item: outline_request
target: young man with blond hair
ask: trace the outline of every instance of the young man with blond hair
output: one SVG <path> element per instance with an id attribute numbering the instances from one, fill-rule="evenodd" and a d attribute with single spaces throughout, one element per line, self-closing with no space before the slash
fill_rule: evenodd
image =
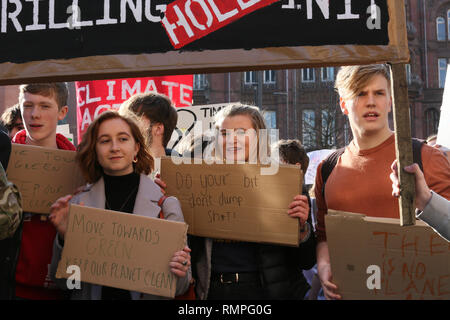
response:
<path id="1" fill-rule="evenodd" d="M 20 85 L 19 101 L 22 117 L 25 129 L 17 133 L 11 142 L 15 143 L 73 151 L 76 149 L 71 142 L 62 135 L 56 133 L 58 121 L 63 120 L 68 111 L 67 101 L 68 97 L 68 91 L 66 83 L 42 83 L 38 84 Z M 51 262 L 53 244 L 56 234 L 56 230 L 44 214 L 24 213 L 24 220 L 22 234 L 22 240 L 18 257 L 15 278 L 16 282 L 15 294 L 18 299 L 58 299 L 63 298 L 62 293 L 50 279 L 48 270 Z"/>
<path id="2" fill-rule="evenodd" d="M 342 67 L 338 73 L 335 86 L 340 96 L 340 104 L 342 112 L 347 115 L 353 135 L 353 139 L 338 158 L 324 185 L 322 174 L 323 161 L 318 167 L 315 184 L 315 194 L 318 208 L 317 243 L 317 263 L 319 276 L 326 299 L 340 299 L 339 289 L 332 281 L 332 276 L 324 220 L 328 209 L 359 213 L 374 217 L 399 218 L 399 209 L 398 200 L 391 195 L 392 189 L 389 177 L 392 163 L 396 157 L 395 152 L 395 139 L 394 134 L 389 127 L 388 116 L 392 106 L 392 102 L 389 70 L 387 65 L 348 66 Z M 430 189 L 450 200 L 450 164 L 440 151 L 423 143 L 420 150 L 424 171 L 425 179 Z"/>

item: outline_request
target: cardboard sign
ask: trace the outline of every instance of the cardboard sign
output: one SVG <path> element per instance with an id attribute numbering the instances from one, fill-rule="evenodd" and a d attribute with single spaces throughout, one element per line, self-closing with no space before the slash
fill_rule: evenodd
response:
<path id="1" fill-rule="evenodd" d="M 79 81 L 75 83 L 77 98 L 77 120 L 78 138 L 80 142 L 87 128 L 98 115 L 107 110 L 113 109 L 117 110 L 123 102 L 135 94 L 142 93 L 156 92 L 164 94 L 169 97 L 175 107 L 188 107 L 192 105 L 193 75 L 181 75 L 179 76 L 149 77 L 143 78 L 116 79 L 89 81 Z"/>
<path id="2" fill-rule="evenodd" d="M 221 103 L 219 104 L 199 105 L 187 107 L 177 108 L 178 118 L 176 127 L 168 144 L 168 148 L 175 148 L 182 139 L 190 134 L 197 133 L 194 129 L 194 126 L 201 124 L 201 133 L 214 128 L 214 123 L 215 115 L 223 108 L 227 106 L 235 103 Z"/>
<path id="3" fill-rule="evenodd" d="M 174 253 L 183 249 L 185 244 L 187 227 L 185 223 L 169 221 L 162 219 L 152 218 L 100 209 L 74 205 L 70 205 L 68 227 L 61 259 L 58 266 L 56 278 L 67 278 L 71 275 L 66 272 L 68 266 L 75 265 L 80 266 L 81 276 L 81 281 L 167 297 L 174 297 L 176 288 L 177 278 L 170 270 L 169 263 Z"/>
<path id="4" fill-rule="evenodd" d="M 365 64 L 384 62 L 406 63 L 410 60 L 406 32 L 405 5 L 403 0 L 355 0 L 273 1 L 215 0 L 201 1 L 167 0 L 162 4 L 156 1 L 134 1 L 112 0 L 95 1 L 87 0 L 21 1 L 1 1 L 0 6 L 0 40 L 3 46 L 10 49 L 0 51 L 0 84 L 26 83 L 44 81 L 67 81 L 213 72 L 224 72 L 263 69 L 298 68 L 303 66 Z"/>
<path id="5" fill-rule="evenodd" d="M 301 171 L 298 166 L 287 165 L 280 167 L 276 175 L 260 175 L 261 166 L 250 164 L 174 164 L 170 158 L 161 158 L 161 178 L 167 185 L 166 194 L 176 196 L 181 203 L 185 220 L 189 227 L 188 232 L 193 235 L 215 238 L 281 244 L 298 246 L 299 240 L 299 228 L 298 219 L 293 219 L 287 214 L 288 206 L 293 200 L 294 196 L 301 193 L 302 177 Z"/>
<path id="6" fill-rule="evenodd" d="M 83 177 L 75 161 L 76 152 L 72 151 L 17 144 L 12 144 L 12 150 L 7 171 L 8 179 L 15 183 L 19 190 L 22 196 L 22 204 L 24 212 L 31 212 L 43 214 L 49 214 L 49 210 L 52 204 L 59 198 L 73 193 L 79 187 L 85 184 Z"/>
<path id="7" fill-rule="evenodd" d="M 442 238 L 422 221 L 418 220 L 416 225 L 405 227 L 399 226 L 399 219 L 378 218 L 368 217 L 363 215 L 329 210 L 325 218 L 327 239 L 330 256 L 333 280 L 338 287 L 343 299 L 393 299 L 397 300 L 410 299 L 450 300 L 450 243 Z M 377 266 L 380 274 L 380 287 L 376 289 Z"/>

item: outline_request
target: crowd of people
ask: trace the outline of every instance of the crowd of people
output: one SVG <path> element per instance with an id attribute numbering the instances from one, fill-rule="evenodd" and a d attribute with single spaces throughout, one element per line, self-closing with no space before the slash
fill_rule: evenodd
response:
<path id="1" fill-rule="evenodd" d="M 2 120 L 6 133 L 0 133 L 2 167 L 6 170 L 12 143 L 76 151 L 76 161 L 87 183 L 69 195 L 57 199 L 50 209 L 50 215 L 25 212 L 17 205 L 7 210 L 1 207 L 0 215 L 14 216 L 9 224 L 0 224 L 0 299 L 34 300 L 39 299 L 125 300 L 136 299 L 160 299 L 164 297 L 82 282 L 81 289 L 68 289 L 66 279 L 56 279 L 55 275 L 65 241 L 70 203 L 156 218 L 162 209 L 166 220 L 185 221 L 177 195 L 165 195 L 166 183 L 154 172 L 156 160 L 164 155 L 219 157 L 223 160 L 247 163 L 254 159 L 261 159 L 260 148 L 251 145 L 261 143 L 258 133 L 267 128 L 262 112 L 255 106 L 236 104 L 225 107 L 215 116 L 215 135 L 192 138 L 179 153 L 166 148 L 177 122 L 177 112 L 168 97 L 157 93 L 136 94 L 123 103 L 118 111 L 105 111 L 91 123 L 77 148 L 62 135 L 56 133 L 58 121 L 64 119 L 68 109 L 68 92 L 66 83 L 22 84 L 17 104 L 4 112 Z M 344 148 L 335 151 L 319 165 L 312 193 L 319 209 L 315 213 L 306 187 L 286 205 L 286 215 L 298 221 L 299 244 L 295 247 L 262 243 L 218 239 L 187 235 L 185 249 L 173 253 L 171 260 L 167 262 L 171 272 L 177 277 L 176 296 L 181 296 L 194 286 L 196 299 L 202 300 L 317 299 L 342 299 L 339 289 L 333 281 L 324 220 L 328 209 L 362 213 L 372 217 L 400 218 L 397 198 L 401 193 L 395 156 L 394 134 L 389 128 L 388 115 L 391 110 L 390 74 L 386 65 L 343 66 L 337 74 L 336 87 L 339 94 L 341 110 L 348 118 L 354 139 Z M 420 156 L 416 164 L 401 169 L 414 175 L 416 180 L 416 216 L 432 226 L 443 238 L 450 239 L 450 162 L 443 150 L 422 142 L 412 144 Z M 305 173 L 310 162 L 300 140 L 281 140 L 272 147 L 271 152 L 278 155 L 281 163 L 298 165 Z M 206 151 L 214 144 L 214 152 Z M 15 192 L 18 203 L 21 195 Z M 311 276 L 307 270 L 316 270 Z"/>

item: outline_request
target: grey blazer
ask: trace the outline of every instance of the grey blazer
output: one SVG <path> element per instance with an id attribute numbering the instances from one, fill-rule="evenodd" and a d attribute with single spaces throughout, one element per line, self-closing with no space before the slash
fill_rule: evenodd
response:
<path id="1" fill-rule="evenodd" d="M 149 217 L 157 218 L 160 211 L 158 204 L 159 200 L 163 195 L 158 185 L 155 184 L 151 178 L 141 174 L 139 187 L 134 207 L 133 214 Z M 83 202 L 85 206 L 105 209 L 105 191 L 103 177 L 97 183 L 88 186 L 87 191 L 76 195 L 71 199 L 70 203 L 77 204 Z M 70 290 L 70 298 L 74 300 L 101 300 L 102 286 L 88 283 L 81 282 L 81 289 Z M 50 275 L 52 279 L 58 286 L 64 290 L 68 290 L 66 283 L 66 279 L 56 279 L 55 277 L 58 264 L 61 258 L 62 250 L 62 246 L 57 235 L 54 242 L 52 260 L 50 268 Z M 162 206 L 166 220 L 184 222 L 184 219 L 179 201 L 174 197 L 169 197 L 164 202 Z M 192 277 L 190 267 L 188 273 L 184 278 L 177 278 L 176 295 L 184 294 L 187 290 Z M 164 297 L 146 294 L 138 292 L 130 291 L 133 300 L 142 299 L 169 299 Z"/>
<path id="2" fill-rule="evenodd" d="M 417 217 L 425 222 L 444 238 L 448 241 L 450 241 L 450 201 L 432 191 L 432 195 L 431 199 L 425 207 L 423 211 L 417 214 Z"/>

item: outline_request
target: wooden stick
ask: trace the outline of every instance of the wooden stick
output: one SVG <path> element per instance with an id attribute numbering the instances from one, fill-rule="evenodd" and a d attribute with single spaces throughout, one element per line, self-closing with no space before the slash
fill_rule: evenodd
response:
<path id="1" fill-rule="evenodd" d="M 400 225 L 403 226 L 415 225 L 415 206 L 414 202 L 415 184 L 414 175 L 408 173 L 403 170 L 404 167 L 412 164 L 413 162 L 410 121 L 410 113 L 408 95 L 408 89 L 406 79 L 406 70 L 404 64 L 391 64 L 391 88 L 393 100 L 393 114 L 395 134 L 396 157 L 398 162 L 398 173 L 401 190 L 401 194 L 399 198 L 400 220 Z"/>

